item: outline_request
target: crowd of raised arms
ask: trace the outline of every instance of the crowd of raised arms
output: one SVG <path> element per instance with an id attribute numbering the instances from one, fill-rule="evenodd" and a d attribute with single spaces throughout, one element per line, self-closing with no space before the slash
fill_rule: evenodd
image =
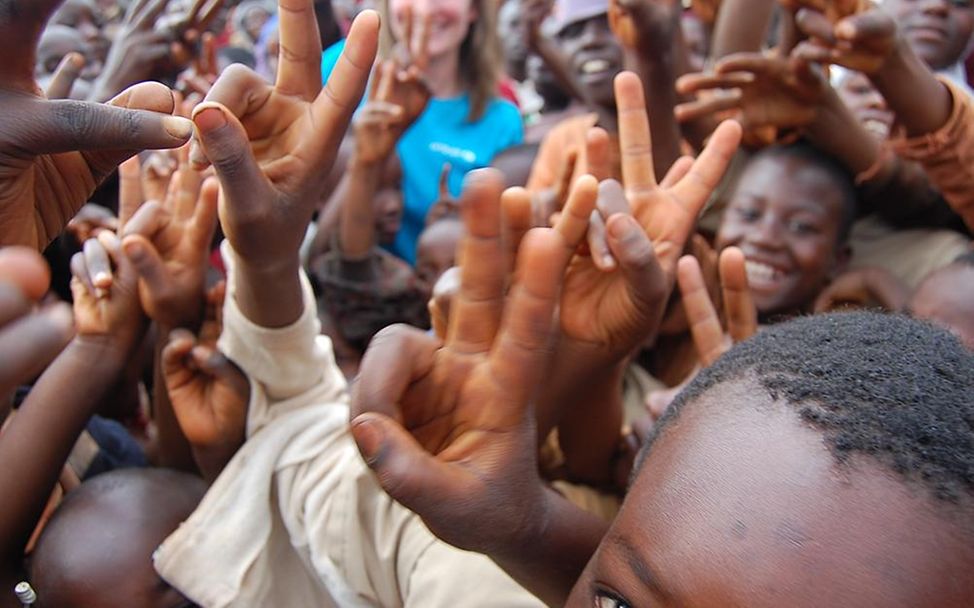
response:
<path id="1" fill-rule="evenodd" d="M 0 608 L 528 608 L 971 608 L 974 604 L 974 11 L 973 0 L 0 0 Z"/>

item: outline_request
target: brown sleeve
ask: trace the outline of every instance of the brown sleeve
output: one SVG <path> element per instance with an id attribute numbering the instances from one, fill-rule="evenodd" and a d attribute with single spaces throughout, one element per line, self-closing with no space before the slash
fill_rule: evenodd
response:
<path id="1" fill-rule="evenodd" d="M 915 161 L 925 169 L 933 185 L 939 189 L 952 209 L 960 215 L 969 229 L 974 229 L 974 103 L 967 93 L 946 80 L 940 79 L 950 92 L 953 100 L 953 108 L 946 124 L 936 132 L 910 139 L 900 138 L 891 141 L 894 150 L 904 159 Z"/>

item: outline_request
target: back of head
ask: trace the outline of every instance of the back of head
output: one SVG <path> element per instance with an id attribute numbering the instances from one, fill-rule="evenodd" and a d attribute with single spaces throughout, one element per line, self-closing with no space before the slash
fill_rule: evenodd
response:
<path id="1" fill-rule="evenodd" d="M 206 491 L 205 483 L 197 477 L 164 469 L 126 469 L 100 475 L 81 485 L 67 496 L 46 527 L 38 542 L 30 563 L 31 581 L 38 593 L 38 606 L 45 608 L 70 606 L 76 608 L 89 606 L 126 608 L 180 605 L 181 596 L 164 584 L 155 573 L 152 563 L 152 553 L 194 510 Z"/>

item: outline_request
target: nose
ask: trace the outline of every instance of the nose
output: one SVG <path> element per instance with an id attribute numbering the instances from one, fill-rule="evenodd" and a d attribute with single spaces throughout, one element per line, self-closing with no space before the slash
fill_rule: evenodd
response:
<path id="1" fill-rule="evenodd" d="M 763 249 L 772 250 L 777 250 L 782 249 L 784 245 L 784 241 L 782 237 L 784 230 L 775 216 L 767 212 L 761 219 L 762 220 L 751 228 L 745 235 L 745 242 L 749 244 Z"/>
<path id="2" fill-rule="evenodd" d="M 922 0 L 921 10 L 926 14 L 945 18 L 949 16 L 950 10 L 950 2 L 947 0 Z"/>
<path id="3" fill-rule="evenodd" d="M 866 107 L 870 109 L 882 110 L 886 110 L 887 106 L 885 100 L 879 92 L 875 89 L 871 89 L 869 93 L 864 96 L 864 102 Z"/>
<path id="4" fill-rule="evenodd" d="M 603 27 L 598 19 L 589 19 L 584 25 L 581 37 L 583 48 L 596 47 L 601 47 L 604 43 Z"/>

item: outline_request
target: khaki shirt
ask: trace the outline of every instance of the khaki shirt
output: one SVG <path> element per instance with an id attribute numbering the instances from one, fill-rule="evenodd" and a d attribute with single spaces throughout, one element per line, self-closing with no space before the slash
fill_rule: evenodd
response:
<path id="1" fill-rule="evenodd" d="M 363 461 L 350 434 L 347 386 L 335 362 L 328 337 L 320 336 L 314 298 L 306 277 L 304 315 L 290 327 L 274 330 L 257 327 L 243 316 L 235 302 L 234 253 L 225 247 L 225 255 L 231 268 L 220 349 L 250 376 L 251 388 L 246 442 L 225 469 L 192 516 L 156 551 L 155 564 L 160 576 L 193 601 L 207 608 L 234 607 L 435 607 L 476 606 L 534 607 L 544 606 L 485 556 L 462 551 L 437 540 L 415 515 L 388 497 Z"/>

